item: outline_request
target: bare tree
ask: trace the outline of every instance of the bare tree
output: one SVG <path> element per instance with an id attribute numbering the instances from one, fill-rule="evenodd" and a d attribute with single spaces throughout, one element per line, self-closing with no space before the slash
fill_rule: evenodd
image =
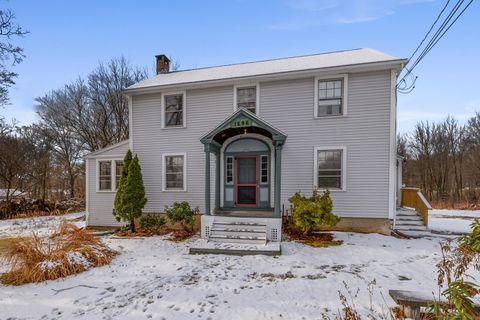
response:
<path id="1" fill-rule="evenodd" d="M 15 45 L 11 42 L 14 37 L 21 37 L 28 33 L 17 24 L 15 20 L 15 16 L 13 12 L 9 10 L 0 10 L 0 40 L 0 65 L 0 105 L 3 105 L 7 103 L 9 99 L 8 92 L 9 87 L 15 84 L 15 78 L 19 75 L 11 70 L 7 67 L 7 63 L 13 66 L 22 62 L 25 56 L 21 47 Z"/>
<path id="2" fill-rule="evenodd" d="M 7 203 L 10 203 L 12 194 L 14 194 L 17 190 L 21 189 L 27 177 L 27 171 L 26 169 L 29 163 L 31 153 L 29 153 L 30 147 L 22 137 L 17 134 L 16 128 L 12 125 L 6 124 L 2 119 L 2 128 L 10 128 L 2 131 L 4 132 L 0 137 L 0 181 L 6 190 L 6 199 Z"/>
<path id="3" fill-rule="evenodd" d="M 69 101 L 64 89 L 57 91 L 38 99 L 37 112 L 42 120 L 41 125 L 42 131 L 45 137 L 48 137 L 52 147 L 51 149 L 54 153 L 56 159 L 62 167 L 68 180 L 70 197 L 74 198 L 75 180 L 79 173 L 77 168 L 82 157 L 82 153 L 84 144 L 79 138 L 77 134 L 70 126 L 65 114 L 64 108 L 68 106 Z"/>

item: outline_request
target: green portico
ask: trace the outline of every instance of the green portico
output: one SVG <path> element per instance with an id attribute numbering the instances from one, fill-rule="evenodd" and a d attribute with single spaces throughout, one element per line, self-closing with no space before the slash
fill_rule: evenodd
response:
<path id="1" fill-rule="evenodd" d="M 199 140 L 204 144 L 205 158 L 205 215 L 214 215 L 220 212 L 241 210 L 246 212 L 250 210 L 253 218 L 258 210 L 273 210 L 274 218 L 280 218 L 281 176 L 282 148 L 286 140 L 287 135 L 264 120 L 245 109 L 241 108 L 223 121 Z M 214 191 L 211 187 L 211 153 L 215 156 L 215 176 Z M 214 210 L 212 210 L 211 197 L 212 191 L 214 192 Z"/>

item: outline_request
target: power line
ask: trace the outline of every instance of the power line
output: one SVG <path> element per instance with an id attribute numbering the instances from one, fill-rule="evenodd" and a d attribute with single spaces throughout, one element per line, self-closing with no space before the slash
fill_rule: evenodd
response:
<path id="1" fill-rule="evenodd" d="M 418 64 L 425 56 L 439 41 L 448 31 L 453 25 L 460 17 L 463 14 L 473 1 L 474 0 L 470 0 L 470 1 L 451 23 L 437 38 L 426 50 L 424 54 L 420 57 L 418 62 L 415 63 Z M 415 65 L 411 67 L 413 68 L 417 65 Z"/>
<path id="2" fill-rule="evenodd" d="M 435 20 L 422 40 L 415 50 L 409 58 L 408 60 L 411 60 L 416 53 L 417 53 L 419 49 L 427 38 L 430 33 L 433 29 L 436 24 L 448 6 L 450 2 L 450 0 L 448 0 L 440 12 L 437 16 Z"/>
<path id="3" fill-rule="evenodd" d="M 470 0 L 457 16 L 456 14 L 462 6 L 465 0 L 459 0 L 454 6 L 438 28 L 427 44 L 415 60 L 412 63 L 411 60 L 422 46 L 423 44 L 430 34 L 448 6 L 451 0 L 447 0 L 445 5 L 440 12 L 424 37 L 411 56 L 407 65 L 412 65 L 409 68 L 405 67 L 407 71 L 403 77 L 397 82 L 397 88 L 400 92 L 407 93 L 411 92 L 414 88 L 417 77 L 411 76 L 412 72 L 415 68 L 431 50 L 456 22 L 471 4 L 474 0 Z M 408 87 L 405 79 L 410 75 L 413 83 Z M 404 83 L 404 88 L 399 86 Z M 453 22 L 449 22 L 453 19 Z"/>

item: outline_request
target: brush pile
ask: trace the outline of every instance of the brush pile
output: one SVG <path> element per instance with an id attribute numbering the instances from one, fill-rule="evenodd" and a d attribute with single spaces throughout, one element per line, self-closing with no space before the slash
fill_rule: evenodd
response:
<path id="1" fill-rule="evenodd" d="M 94 267 L 102 266 L 110 263 L 117 252 L 112 250 L 102 243 L 101 239 L 93 235 L 90 231 L 79 228 L 72 224 L 64 221 L 54 233 L 49 236 L 43 237 L 35 235 L 28 237 L 15 239 L 6 253 L 6 263 L 10 266 L 10 270 L 0 276 L 0 280 L 3 284 L 10 285 L 20 285 L 35 282 L 41 282 L 47 280 L 51 280 L 82 272 Z"/>

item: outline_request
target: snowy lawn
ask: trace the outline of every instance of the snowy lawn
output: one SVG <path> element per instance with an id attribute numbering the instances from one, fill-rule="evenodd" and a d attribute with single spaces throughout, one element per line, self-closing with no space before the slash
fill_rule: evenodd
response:
<path id="1" fill-rule="evenodd" d="M 31 235 L 32 231 L 39 235 L 48 234 L 64 220 L 72 221 L 77 227 L 85 227 L 85 222 L 83 218 L 85 216 L 85 212 L 79 212 L 64 215 L 52 216 L 44 216 L 25 218 L 16 219 L 0 220 L 0 239 L 14 237 Z"/>
<path id="2" fill-rule="evenodd" d="M 107 238 L 107 243 L 121 253 L 110 265 L 94 269 L 65 279 L 16 287 L 0 286 L 0 319 L 27 319 L 211 319 L 320 319 L 323 312 L 334 312 L 339 309 L 338 290 L 343 290 L 343 280 L 354 291 L 360 287 L 357 308 L 365 310 L 369 307 L 368 283 L 376 278 L 377 288 L 373 300 L 377 308 L 383 304 L 382 293 L 389 305 L 394 305 L 388 296 L 388 289 L 421 290 L 427 292 L 436 291 L 435 265 L 439 257 L 438 241 L 429 239 L 404 240 L 373 234 L 335 233 L 335 237 L 345 241 L 342 246 L 327 248 L 312 248 L 293 242 L 282 242 L 283 255 L 276 257 L 258 256 L 188 255 L 188 247 L 194 240 L 181 243 L 176 243 L 157 237 L 139 239 L 123 239 Z"/>
<path id="3" fill-rule="evenodd" d="M 480 218 L 480 210 L 460 210 L 438 209 L 434 209 L 429 211 L 429 219 L 428 228 L 435 231 L 445 232 L 462 233 L 467 233 L 471 231 L 470 224 L 475 220 Z"/>

